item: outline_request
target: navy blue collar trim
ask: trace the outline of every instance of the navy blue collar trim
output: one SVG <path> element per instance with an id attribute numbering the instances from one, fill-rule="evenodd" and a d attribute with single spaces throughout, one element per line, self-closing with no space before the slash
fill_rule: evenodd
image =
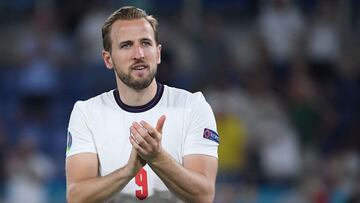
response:
<path id="1" fill-rule="evenodd" d="M 164 89 L 164 85 L 159 83 L 157 83 L 157 90 L 156 94 L 153 99 L 146 104 L 145 105 L 137 106 L 130 106 L 122 102 L 119 95 L 118 90 L 119 89 L 114 90 L 113 93 L 115 99 L 117 104 L 124 110 L 128 112 L 135 113 L 139 113 L 147 111 L 154 107 L 160 100 L 163 94 Z"/>

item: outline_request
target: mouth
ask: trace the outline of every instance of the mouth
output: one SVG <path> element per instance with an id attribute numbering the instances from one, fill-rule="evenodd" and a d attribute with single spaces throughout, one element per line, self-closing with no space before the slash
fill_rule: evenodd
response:
<path id="1" fill-rule="evenodd" d="M 133 66 L 130 68 L 133 70 L 143 70 L 148 68 L 148 65 L 144 64 L 137 64 Z"/>
<path id="2" fill-rule="evenodd" d="M 145 76 L 147 74 L 148 74 L 150 68 L 149 67 L 147 64 L 138 64 L 133 66 L 132 65 L 131 70 L 136 77 L 140 77 L 141 78 Z"/>

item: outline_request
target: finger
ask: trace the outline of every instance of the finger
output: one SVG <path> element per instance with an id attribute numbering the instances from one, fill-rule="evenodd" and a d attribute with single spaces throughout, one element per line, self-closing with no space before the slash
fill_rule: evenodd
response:
<path id="1" fill-rule="evenodd" d="M 146 147 L 148 145 L 146 141 L 144 139 L 140 134 L 137 129 L 133 126 L 131 126 L 130 129 L 131 135 L 137 143 L 137 144 L 143 146 L 141 147 Z"/>
<path id="2" fill-rule="evenodd" d="M 143 127 L 143 126 L 136 122 L 135 123 L 134 121 L 132 126 L 137 130 L 139 134 L 147 143 L 148 144 L 153 144 L 155 140 L 152 138 L 146 128 Z"/>
<path id="3" fill-rule="evenodd" d="M 138 144 L 137 140 L 132 136 L 130 136 L 129 139 L 130 143 L 132 144 L 133 148 L 137 153 L 140 148 L 141 148 Z"/>
<path id="4" fill-rule="evenodd" d="M 149 134 L 154 138 L 156 138 L 156 132 L 154 128 L 148 123 L 145 121 L 141 121 L 140 123 L 148 133 Z"/>
<path id="5" fill-rule="evenodd" d="M 132 145 L 134 149 L 137 153 L 141 155 L 142 154 L 146 154 L 146 152 L 135 140 L 131 135 L 129 138 L 130 142 Z"/>
<path id="6" fill-rule="evenodd" d="M 162 134 L 162 131 L 163 127 L 166 117 L 165 115 L 162 115 L 157 122 L 156 129 L 158 132 Z"/>
<path id="7" fill-rule="evenodd" d="M 130 138 L 136 142 L 138 145 L 138 142 L 136 138 L 131 131 L 130 129 Z"/>
<path id="8" fill-rule="evenodd" d="M 143 149 L 148 152 L 152 151 L 154 145 L 155 147 L 157 143 L 157 141 L 148 134 L 144 128 L 139 125 L 140 124 L 134 122 L 134 126 L 133 124 L 130 128 L 134 138 L 137 140 L 137 144 L 143 148 L 141 149 Z M 139 132 L 140 131 L 142 132 Z"/>
<path id="9" fill-rule="evenodd" d="M 143 126 L 136 122 L 133 122 L 132 125 L 139 133 L 141 135 L 149 134 L 146 128 L 143 127 Z"/>

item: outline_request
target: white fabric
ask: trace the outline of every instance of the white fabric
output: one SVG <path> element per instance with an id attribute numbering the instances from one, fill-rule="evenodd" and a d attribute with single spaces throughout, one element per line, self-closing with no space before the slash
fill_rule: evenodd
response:
<path id="1" fill-rule="evenodd" d="M 317 62 L 334 62 L 338 59 L 340 48 L 339 34 L 335 28 L 330 25 L 324 24 L 318 22 L 314 24 L 310 30 L 308 38 L 308 51 L 309 57 Z"/>
<path id="2" fill-rule="evenodd" d="M 164 86 L 164 91 L 162 97 L 156 105 L 147 111 L 136 113 L 132 113 L 124 110 L 117 104 L 112 91 L 107 92 L 86 101 L 77 101 L 71 115 L 68 129 L 72 137 L 72 145 L 68 150 L 66 156 L 68 157 L 78 153 L 87 152 L 95 153 L 99 156 L 100 166 L 99 170 L 102 177 L 125 165 L 129 158 L 132 146 L 129 140 L 130 132 L 129 128 L 134 120 L 139 122 L 143 120 L 149 123 L 154 127 L 161 115 L 166 115 L 166 120 L 163 127 L 162 146 L 178 163 L 182 164 L 182 159 L 185 155 L 194 154 L 202 154 L 217 157 L 218 142 L 203 138 L 204 129 L 207 128 L 217 132 L 215 119 L 211 108 L 201 93 L 190 93 L 184 90 L 166 86 Z M 148 189 L 149 197 L 140 202 L 181 202 L 177 197 L 170 192 L 164 184 L 151 169 L 147 164 L 144 168 L 147 172 L 148 180 Z M 135 190 L 141 189 L 132 179 L 129 183 L 111 202 L 135 202 L 139 201 L 135 196 Z"/>
<path id="3" fill-rule="evenodd" d="M 291 6 L 284 8 L 280 9 L 276 9 L 270 6 L 261 11 L 259 18 L 260 33 L 265 40 L 265 44 L 271 55 L 274 59 L 281 60 L 287 60 L 293 56 L 295 49 L 296 51 L 298 41 L 301 36 L 304 29 L 304 21 L 300 12 L 295 8 Z"/>

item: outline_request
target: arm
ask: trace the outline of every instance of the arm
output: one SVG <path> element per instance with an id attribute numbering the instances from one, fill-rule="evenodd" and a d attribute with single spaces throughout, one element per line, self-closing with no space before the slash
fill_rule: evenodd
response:
<path id="1" fill-rule="evenodd" d="M 154 171 L 162 180 L 167 186 L 171 190 L 179 197 L 187 202 L 199 202 L 203 203 L 212 202 L 214 198 L 215 192 L 215 184 L 217 169 L 217 160 L 216 158 L 204 155 L 189 155 L 184 158 L 184 162 L 183 166 L 178 163 L 167 153 L 163 149 L 163 152 L 159 154 L 158 158 L 151 163 L 149 163 L 150 166 Z"/>
<path id="2" fill-rule="evenodd" d="M 94 153 L 83 153 L 68 157 L 66 160 L 67 201 L 70 203 L 75 202 L 101 202 L 111 197 L 115 193 L 123 189 L 128 182 L 134 177 L 144 164 L 144 163 L 139 157 L 134 150 L 132 150 L 128 163 L 123 167 L 101 178 L 98 173 L 98 156 Z"/>
<path id="3" fill-rule="evenodd" d="M 159 120 L 155 129 L 145 122 L 141 122 L 141 125 L 135 122 L 133 124 L 131 128 L 132 136 L 130 137 L 130 141 L 138 153 L 149 165 L 167 186 L 172 191 L 180 198 L 188 202 L 203 202 L 205 203 L 213 201 L 215 192 L 215 184 L 217 169 L 217 159 L 214 157 L 203 155 L 189 155 L 184 157 L 183 161 L 184 165 L 181 165 L 174 160 L 161 146 L 162 127 L 166 118 L 163 115 Z"/>

